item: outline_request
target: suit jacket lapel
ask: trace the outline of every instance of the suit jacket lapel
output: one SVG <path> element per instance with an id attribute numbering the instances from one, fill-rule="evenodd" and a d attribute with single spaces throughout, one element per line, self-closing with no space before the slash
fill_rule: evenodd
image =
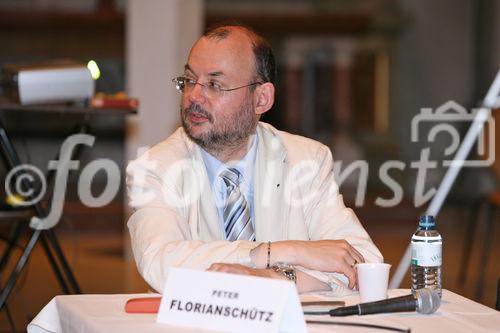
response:
<path id="1" fill-rule="evenodd" d="M 257 127 L 258 142 L 254 180 L 254 205 L 255 223 L 256 241 L 269 241 L 282 239 L 285 237 L 288 226 L 287 210 L 285 206 L 282 202 L 285 177 L 287 173 L 286 162 L 286 152 L 279 137 L 267 129 L 261 123 Z"/>

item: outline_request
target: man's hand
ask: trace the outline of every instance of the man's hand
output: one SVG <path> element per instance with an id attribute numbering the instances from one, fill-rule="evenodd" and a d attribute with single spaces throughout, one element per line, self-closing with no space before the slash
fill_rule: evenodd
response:
<path id="1" fill-rule="evenodd" d="M 326 272 L 343 273 L 349 280 L 349 288 L 354 289 L 357 285 L 357 276 L 355 268 L 355 264 L 365 262 L 363 256 L 345 240 L 321 240 L 317 241 L 298 242 L 297 245 L 297 253 L 296 264 L 306 268 Z"/>
<path id="2" fill-rule="evenodd" d="M 357 284 L 357 278 L 356 271 L 354 267 L 355 263 L 361 263 L 365 262 L 363 256 L 345 240 L 319 240 L 317 241 L 280 241 L 271 243 L 271 255 L 270 253 L 271 264 L 280 261 L 310 269 L 325 272 L 332 272 L 344 274 L 349 279 L 349 288 L 354 289 Z M 267 244 L 263 243 L 251 251 L 252 261 L 259 267 L 263 267 L 267 261 Z"/>

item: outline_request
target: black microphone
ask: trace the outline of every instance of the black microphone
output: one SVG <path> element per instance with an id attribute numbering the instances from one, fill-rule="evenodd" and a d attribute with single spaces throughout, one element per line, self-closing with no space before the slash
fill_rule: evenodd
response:
<path id="1" fill-rule="evenodd" d="M 441 300 L 439 294 L 435 291 L 427 288 L 423 288 L 416 291 L 415 295 L 409 295 L 373 302 L 363 303 L 353 306 L 342 307 L 330 310 L 329 311 L 330 316 L 338 316 L 361 315 L 381 313 L 416 311 L 423 314 L 430 314 L 435 312 L 439 308 Z"/>

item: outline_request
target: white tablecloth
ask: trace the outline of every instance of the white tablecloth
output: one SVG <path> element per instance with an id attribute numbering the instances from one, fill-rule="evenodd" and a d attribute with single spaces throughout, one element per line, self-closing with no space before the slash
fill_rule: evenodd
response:
<path id="1" fill-rule="evenodd" d="M 207 332 L 200 330 L 187 329 L 156 323 L 156 314 L 126 314 L 123 307 L 129 298 L 155 296 L 151 294 L 129 294 L 127 295 L 71 295 L 54 297 L 28 326 L 28 333 L 53 332 L 84 332 L 95 333 L 120 332 L 124 333 L 131 332 Z M 431 315 L 423 315 L 413 312 L 343 317 L 313 316 L 306 316 L 306 319 L 341 322 L 351 322 L 383 325 L 405 329 L 410 328 L 412 332 L 462 332 L 466 333 L 493 332 L 500 332 L 500 312 L 470 300 L 447 290 L 443 290 L 442 304 L 438 311 Z M 384 331 L 357 327 L 308 324 L 309 333 L 320 332 L 382 332 Z M 301 300 L 340 300 L 327 294 L 315 294 L 313 295 L 301 295 Z M 389 297 L 395 297 L 409 294 L 409 290 L 399 289 L 389 291 Z M 357 304 L 359 300 L 358 295 L 341 298 L 349 305 Z"/>

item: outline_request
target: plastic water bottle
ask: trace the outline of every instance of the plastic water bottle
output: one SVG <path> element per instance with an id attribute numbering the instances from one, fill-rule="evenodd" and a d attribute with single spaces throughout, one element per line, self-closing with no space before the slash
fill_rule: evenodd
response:
<path id="1" fill-rule="evenodd" d="M 412 293 L 421 288 L 427 288 L 435 290 L 441 297 L 442 283 L 442 237 L 436 229 L 434 217 L 430 215 L 425 215 L 420 217 L 419 227 L 411 239 L 411 251 L 412 255 L 411 264 L 411 287 Z"/>

